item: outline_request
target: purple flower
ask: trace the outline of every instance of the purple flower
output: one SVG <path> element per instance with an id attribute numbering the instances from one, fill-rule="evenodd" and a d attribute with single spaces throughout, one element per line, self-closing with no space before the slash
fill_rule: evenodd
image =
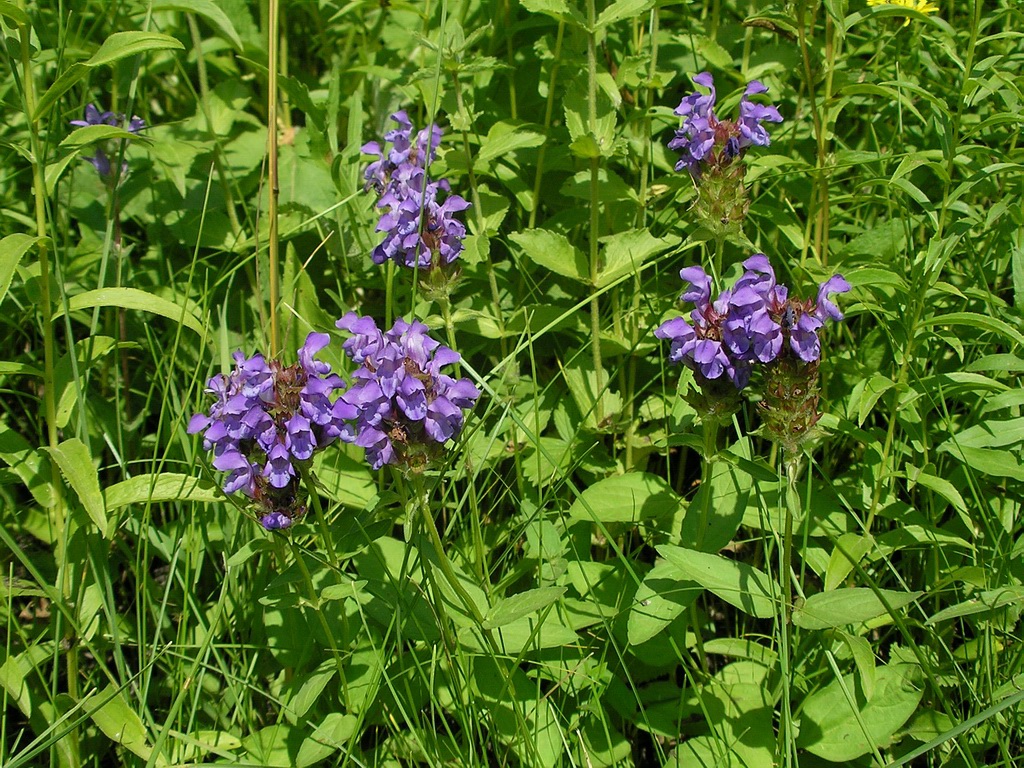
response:
<path id="1" fill-rule="evenodd" d="M 100 112 L 95 105 L 90 103 L 85 108 L 84 119 L 70 121 L 71 126 L 84 127 L 99 125 L 120 126 L 131 133 L 138 134 L 145 126 L 145 121 L 135 115 L 126 123 L 126 115 L 109 111 Z M 95 154 L 87 159 L 94 166 L 101 177 L 106 178 L 111 176 L 111 163 L 107 152 L 110 148 L 97 147 Z M 122 163 L 121 173 L 122 177 L 126 173 L 128 168 L 127 163 Z"/>
<path id="2" fill-rule="evenodd" d="M 410 323 L 398 318 L 389 332 L 381 333 L 371 318 L 360 317 L 350 312 L 336 322 L 338 327 L 356 334 L 342 346 L 350 358 L 362 366 L 353 373 L 353 385 L 340 399 L 355 409 L 355 444 L 364 448 L 372 468 L 377 469 L 386 464 L 401 464 L 411 469 L 416 469 L 439 456 L 441 447 L 460 433 L 464 422 L 463 410 L 474 406 L 480 392 L 467 378 L 456 379 L 443 372 L 443 368 L 462 359 L 457 353 L 430 337 L 426 326 L 416 320 Z"/>
<path id="3" fill-rule="evenodd" d="M 356 434 L 348 422 L 356 417 L 357 410 L 336 396 L 343 386 L 341 378 L 331 372 L 330 366 L 314 357 L 330 341 L 327 334 L 311 333 L 298 351 L 298 362 L 286 367 L 276 360 L 268 361 L 260 354 L 248 357 L 238 351 L 234 355 L 235 366 L 229 374 L 218 374 L 210 379 L 206 390 L 215 399 L 208 412 L 195 414 L 189 421 L 189 434 L 202 433 L 204 449 L 213 452 L 213 468 L 228 473 L 223 485 L 225 493 L 240 491 L 251 498 L 264 513 L 264 528 L 286 528 L 275 515 L 298 516 L 303 512 L 298 485 L 298 468 L 311 460 L 316 451 L 339 438 L 353 440 Z M 268 518 L 277 523 L 266 525 Z"/>
<path id="4" fill-rule="evenodd" d="M 450 191 L 446 181 L 429 182 L 426 169 L 434 159 L 442 137 L 442 130 L 434 124 L 418 132 L 414 139 L 412 124 L 403 110 L 391 116 L 400 126 L 386 134 L 384 143 L 370 142 L 362 147 L 363 153 L 378 156 L 365 170 L 366 189 L 374 188 L 379 196 L 377 207 L 383 211 L 375 231 L 384 233 L 384 239 L 372 252 L 373 263 L 382 264 L 390 260 L 404 267 L 429 269 L 451 265 L 462 251 L 466 228 L 454 215 L 469 207 L 469 203 L 457 195 L 448 195 L 443 202 L 439 202 L 439 193 Z"/>
<path id="5" fill-rule="evenodd" d="M 715 113 L 716 92 L 712 76 L 707 72 L 702 72 L 693 78 L 695 83 L 709 89 L 710 93 L 695 92 L 683 98 L 673 113 L 685 119 L 667 146 L 682 153 L 675 169 L 679 171 L 687 169 L 693 178 L 700 178 L 706 167 L 719 168 L 726 166 L 749 146 L 768 146 L 770 137 L 762 122 L 781 122 L 782 117 L 775 106 L 764 106 L 750 100 L 749 96 L 767 92 L 767 88 L 757 80 L 749 83 L 741 100 L 738 121 L 722 120 Z"/>

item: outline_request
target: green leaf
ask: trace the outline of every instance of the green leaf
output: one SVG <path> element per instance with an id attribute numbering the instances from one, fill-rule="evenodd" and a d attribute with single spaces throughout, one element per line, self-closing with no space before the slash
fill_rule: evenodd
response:
<path id="1" fill-rule="evenodd" d="M 852 587 L 836 589 L 812 595 L 800 606 L 793 611 L 792 618 L 794 624 L 805 629 L 824 629 L 862 623 L 886 614 L 887 610 L 878 594 L 868 588 Z M 907 592 L 888 590 L 878 590 L 893 611 L 905 607 L 921 596 L 923 592 Z"/>
<path id="2" fill-rule="evenodd" d="M 345 713 L 333 712 L 326 715 L 321 723 L 315 727 L 312 733 L 302 741 L 294 762 L 295 768 L 304 768 L 321 763 L 334 752 L 345 747 L 361 722 L 354 715 Z"/>
<path id="3" fill-rule="evenodd" d="M 542 145 L 546 140 L 543 134 L 528 128 L 529 124 L 516 121 L 502 121 L 492 126 L 487 136 L 481 143 L 480 149 L 476 156 L 476 160 L 480 162 L 489 162 L 494 159 L 500 158 L 518 149 L 536 147 Z"/>
<path id="4" fill-rule="evenodd" d="M 160 33 L 133 30 L 114 33 L 107 37 L 100 47 L 84 65 L 92 68 L 111 64 L 123 58 L 156 50 L 184 50 L 183 44 L 174 37 Z"/>
<path id="5" fill-rule="evenodd" d="M 535 263 L 559 275 L 585 283 L 589 282 L 589 265 L 586 257 L 582 251 L 572 245 L 565 236 L 549 230 L 533 229 L 510 234 L 510 239 L 518 245 L 525 256 Z"/>
<path id="6" fill-rule="evenodd" d="M 863 536 L 853 533 L 843 533 L 836 541 L 836 545 L 830 556 L 824 579 L 824 591 L 830 591 L 840 586 L 854 568 L 854 564 L 859 562 L 874 546 L 874 540 L 869 536 Z"/>
<path id="7" fill-rule="evenodd" d="M 205 335 L 205 323 L 189 309 L 169 300 L 139 289 L 122 287 L 113 287 L 91 290 L 71 297 L 68 303 L 68 310 L 74 311 L 96 307 L 113 306 L 152 313 L 180 323 L 201 336 Z M 64 313 L 62 308 L 55 313 L 56 318 Z"/>
<path id="8" fill-rule="evenodd" d="M 11 470 L 25 485 L 39 505 L 45 508 L 53 507 L 56 499 L 55 490 L 53 486 L 50 468 L 50 462 L 18 433 L 0 423 L 0 460 L 7 464 Z"/>
<path id="9" fill-rule="evenodd" d="M 133 140 L 148 141 L 147 137 L 132 133 L 121 127 L 108 125 L 92 125 L 76 128 L 60 143 L 61 147 L 77 149 L 102 141 L 123 140 Z"/>
<path id="10" fill-rule="evenodd" d="M 230 18 L 213 0 L 159 0 L 151 6 L 153 11 L 168 10 L 174 10 L 197 14 L 201 16 L 209 23 L 240 53 L 243 49 L 243 44 Z"/>
<path id="11" fill-rule="evenodd" d="M 1008 586 L 985 591 L 970 599 L 942 610 L 930 617 L 924 624 L 929 625 L 955 618 L 987 612 L 1002 608 L 1008 605 L 1024 603 L 1024 587 L 1016 586 Z"/>
<path id="12" fill-rule="evenodd" d="M 556 587 L 552 586 L 533 589 L 503 598 L 489 610 L 485 617 L 482 625 L 484 629 L 494 629 L 536 612 L 557 601 L 566 591 L 566 587 Z"/>
<path id="13" fill-rule="evenodd" d="M 87 446 L 77 438 L 70 438 L 57 446 L 45 449 L 53 458 L 71 487 L 75 491 L 85 510 L 104 536 L 109 538 L 108 524 L 103 495 L 100 488 L 98 475 Z"/>
<path id="14" fill-rule="evenodd" d="M 570 519 L 596 521 L 604 523 L 636 523 L 649 518 L 669 516 L 679 509 L 681 502 L 665 480 L 654 474 L 634 472 L 606 478 L 585 489 L 571 506 L 568 514 Z"/>
<path id="15" fill-rule="evenodd" d="M 654 0 L 617 0 L 605 8 L 599 15 L 596 23 L 595 30 L 622 20 L 634 17 L 647 11 L 655 5 Z"/>
<path id="16" fill-rule="evenodd" d="M 673 563 L 660 559 L 646 576 L 637 590 L 627 623 L 627 635 L 630 645 L 639 645 L 655 637 L 667 628 L 700 594 L 703 590 L 690 580 Z"/>
<path id="17" fill-rule="evenodd" d="M 11 284 L 15 270 L 21 259 L 27 251 L 40 241 L 40 238 L 21 233 L 16 233 L 7 236 L 0 240 L 0 303 L 2 303 Z"/>
<path id="18" fill-rule="evenodd" d="M 0 16 L 6 17 L 18 26 L 31 27 L 31 20 L 26 12 L 11 2 L 6 1 L 0 2 Z"/>
<path id="19" fill-rule="evenodd" d="M 145 760 L 150 760 L 153 751 L 150 745 L 145 727 L 139 715 L 131 707 L 121 691 L 115 685 L 108 685 L 92 699 L 99 705 L 89 711 L 90 716 L 102 733 L 114 743 L 125 748 Z M 155 765 L 161 766 L 168 765 L 162 754 L 157 754 Z"/>
<path id="20" fill-rule="evenodd" d="M 202 503 L 208 503 L 222 500 L 224 496 L 220 489 L 204 480 L 185 474 L 167 472 L 145 474 L 136 476 L 109 486 L 103 492 L 107 512 L 132 504 L 139 503 L 143 504 L 178 501 Z"/>
<path id="21" fill-rule="evenodd" d="M 686 578 L 696 582 L 726 602 L 757 618 L 766 618 L 776 615 L 777 596 L 781 593 L 779 585 L 764 572 L 747 564 L 709 553 L 666 544 L 657 546 L 658 552 L 681 571 Z"/>
<path id="22" fill-rule="evenodd" d="M 971 312 L 957 312 L 939 315 L 922 320 L 919 327 L 924 328 L 935 326 L 964 326 L 987 332 L 995 333 L 1019 345 L 1024 346 L 1024 335 L 1007 323 L 994 317 Z"/>
<path id="23" fill-rule="evenodd" d="M 52 106 L 56 104 L 60 97 L 81 80 L 87 76 L 90 71 L 90 67 L 83 63 L 79 62 L 71 65 L 68 69 L 61 73 L 40 98 L 33 116 L 35 120 L 41 119 Z"/>
<path id="24" fill-rule="evenodd" d="M 519 0 L 522 7 L 533 13 L 541 13 L 552 17 L 560 21 L 568 22 L 581 27 L 585 27 L 585 20 L 575 6 L 566 0 Z"/>
<path id="25" fill-rule="evenodd" d="M 647 229 L 633 229 L 602 238 L 601 242 L 604 246 L 603 258 L 604 262 L 597 279 L 597 287 L 603 287 L 611 284 L 626 275 L 635 273 L 645 261 L 654 256 L 678 245 L 680 241 L 678 237 L 659 238 L 652 236 Z"/>
<path id="26" fill-rule="evenodd" d="M 801 711 L 801 725 L 796 743 L 816 756 L 838 763 L 852 761 L 877 749 L 885 748 L 899 728 L 912 716 L 921 700 L 923 691 L 917 681 L 921 674 L 916 664 L 896 663 L 876 669 L 874 694 L 868 698 L 857 684 L 857 676 L 850 674 L 834 681 L 807 698 Z"/>

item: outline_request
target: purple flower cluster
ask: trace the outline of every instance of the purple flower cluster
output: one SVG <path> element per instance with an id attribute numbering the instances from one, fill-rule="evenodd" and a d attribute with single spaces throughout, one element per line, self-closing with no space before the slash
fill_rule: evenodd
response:
<path id="1" fill-rule="evenodd" d="M 101 125 L 107 125 L 115 127 L 121 127 L 133 134 L 138 134 L 145 126 L 145 121 L 134 115 L 129 121 L 124 114 L 107 111 L 101 112 L 91 103 L 86 106 L 84 119 L 70 121 L 71 126 L 82 127 Z M 111 165 L 108 153 L 100 146 L 94 155 L 88 158 L 102 178 L 107 178 L 111 176 Z M 127 163 L 123 163 L 121 171 L 122 176 L 127 170 Z"/>
<path id="2" fill-rule="evenodd" d="M 739 118 L 735 121 L 719 119 L 715 112 L 716 93 L 711 73 L 703 72 L 693 78 L 694 82 L 709 89 L 710 93 L 695 92 L 683 99 L 673 113 L 685 119 L 667 146 L 682 153 L 675 170 L 687 169 L 693 178 L 700 178 L 704 167 L 724 167 L 750 146 L 768 146 L 770 137 L 762 122 L 781 122 L 783 118 L 776 107 L 762 105 L 750 100 L 750 96 L 767 92 L 766 86 L 756 80 L 748 84 L 740 103 Z"/>
<path id="3" fill-rule="evenodd" d="M 362 147 L 362 153 L 378 156 L 364 171 L 365 188 L 375 190 L 379 196 L 377 207 L 384 211 L 375 231 L 384 233 L 384 240 L 371 252 L 374 263 L 381 264 L 389 260 L 406 267 L 427 269 L 449 265 L 460 255 L 467 228 L 452 215 L 469 207 L 469 203 L 457 195 L 448 195 L 443 202 L 438 202 L 439 192 L 449 193 L 449 185 L 444 181 L 429 182 L 426 169 L 434 159 L 442 137 L 442 130 L 435 123 L 413 135 L 413 127 L 405 111 L 400 111 L 390 116 L 399 126 L 385 134 L 384 143 L 370 142 Z"/>
<path id="4" fill-rule="evenodd" d="M 216 398 L 208 414 L 200 413 L 193 416 L 188 426 L 189 434 L 203 432 L 204 448 L 214 453 L 213 467 L 228 474 L 222 488 L 227 494 L 239 491 L 255 500 L 265 513 L 260 520 L 266 529 L 286 528 L 305 511 L 298 488 L 296 464 L 310 460 L 315 452 L 338 438 L 352 440 L 355 435 L 347 421 L 356 417 L 356 409 L 340 397 L 332 401 L 332 394 L 343 386 L 342 379 L 330 372 L 330 366 L 313 358 L 329 341 L 328 334 L 310 333 L 298 353 L 299 363 L 285 367 L 275 360 L 269 362 L 260 354 L 247 359 L 240 351 L 234 354 L 236 365 L 230 375 L 218 374 L 209 379 L 206 391 Z"/>
<path id="5" fill-rule="evenodd" d="M 341 396 L 341 401 L 351 406 L 357 413 L 355 424 L 355 444 L 366 449 L 367 459 L 375 470 L 386 464 L 397 464 L 415 470 L 438 456 L 442 445 L 459 434 L 464 422 L 463 409 L 472 407 L 479 396 L 479 390 L 467 379 L 455 379 L 440 370 L 462 359 L 457 353 L 428 336 L 427 327 L 421 323 L 397 319 L 390 331 L 382 333 L 372 318 L 359 316 L 351 312 L 337 321 L 337 326 L 354 334 L 342 345 L 346 353 L 359 367 L 354 373 L 352 387 Z"/>
<path id="6" fill-rule="evenodd" d="M 850 286 L 842 276 L 836 274 L 820 286 L 815 300 L 790 299 L 787 287 L 776 282 L 774 271 L 765 255 L 755 254 L 743 262 L 745 271 L 732 288 L 725 290 L 711 301 L 711 277 L 699 266 L 684 268 L 679 276 L 691 286 L 680 297 L 696 305 L 688 320 L 680 316 L 667 321 L 655 330 L 655 337 L 670 340 L 670 362 L 685 363 L 707 381 L 727 377 L 737 389 L 742 389 L 749 381 L 753 364 L 766 364 L 789 354 L 806 363 L 817 362 L 821 351 L 818 333 L 827 317 L 838 321 L 843 317 L 829 296 L 850 290 Z"/>

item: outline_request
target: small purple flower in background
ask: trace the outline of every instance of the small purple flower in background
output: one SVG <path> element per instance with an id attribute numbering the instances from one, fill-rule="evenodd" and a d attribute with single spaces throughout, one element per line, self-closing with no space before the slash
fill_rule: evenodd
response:
<path id="1" fill-rule="evenodd" d="M 70 121 L 71 126 L 84 127 L 100 125 L 106 125 L 114 127 L 122 127 L 131 134 L 138 134 L 145 126 L 145 121 L 136 116 L 132 116 L 129 121 L 124 114 L 108 111 L 100 112 L 95 105 L 90 103 L 85 108 L 84 119 Z M 97 147 L 95 154 L 87 159 L 94 166 L 101 177 L 105 179 L 110 178 L 112 174 L 111 164 L 107 150 L 102 147 Z M 122 166 L 120 176 L 124 176 L 128 169 L 126 161 Z"/>
<path id="2" fill-rule="evenodd" d="M 356 417 L 356 409 L 340 398 L 331 400 L 331 395 L 344 386 L 339 376 L 330 373 L 330 366 L 313 357 L 329 342 L 328 334 L 310 333 L 298 353 L 299 363 L 284 367 L 276 360 L 268 362 L 259 354 L 247 359 L 241 352 L 234 353 L 235 367 L 229 375 L 217 374 L 209 380 L 206 391 L 216 398 L 209 412 L 193 415 L 188 427 L 189 434 L 202 432 L 204 449 L 213 452 L 213 468 L 228 473 L 223 485 L 225 493 L 240 492 L 253 499 L 262 514 L 261 521 L 267 530 L 285 528 L 305 512 L 304 496 L 299 487 L 297 466 L 310 460 L 315 452 L 339 438 L 351 441 L 355 434 L 347 421 Z"/>
<path id="3" fill-rule="evenodd" d="M 463 409 L 472 408 L 480 392 L 467 378 L 455 379 L 440 370 L 461 360 L 459 354 L 429 337 L 426 326 L 416 321 L 409 323 L 399 318 L 387 333 L 380 332 L 372 318 L 358 316 L 351 312 L 337 321 L 337 326 L 354 334 L 343 346 L 348 356 L 361 366 L 353 374 L 353 383 L 340 399 L 355 409 L 355 444 L 366 449 L 366 457 L 374 470 L 391 463 L 412 471 L 419 471 L 441 455 L 443 445 L 460 434 L 464 421 Z"/>
<path id="4" fill-rule="evenodd" d="M 453 216 L 471 205 L 458 195 L 452 195 L 446 181 L 428 181 L 427 168 L 434 159 L 442 137 L 442 130 L 434 123 L 413 135 L 413 127 L 405 111 L 400 111 L 390 116 L 400 126 L 384 135 L 384 143 L 370 142 L 362 146 L 362 153 L 378 156 L 364 171 L 365 189 L 374 189 L 379 197 L 377 207 L 384 210 L 375 231 L 384 233 L 384 239 L 372 252 L 373 263 L 382 264 L 390 260 L 402 266 L 432 271 L 436 268 L 450 268 L 462 250 L 467 228 Z M 443 202 L 438 202 L 441 192 L 447 194 Z"/>

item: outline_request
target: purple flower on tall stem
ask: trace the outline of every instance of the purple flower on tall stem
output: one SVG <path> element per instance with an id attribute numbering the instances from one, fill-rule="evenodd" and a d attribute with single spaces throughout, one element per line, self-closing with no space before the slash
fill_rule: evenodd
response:
<path id="1" fill-rule="evenodd" d="M 395 464 L 411 471 L 418 471 L 440 456 L 443 444 L 459 435 L 464 423 L 463 410 L 473 406 L 481 393 L 467 378 L 455 379 L 441 370 L 447 366 L 459 362 L 460 355 L 427 335 L 428 328 L 417 321 L 409 323 L 399 318 L 388 332 L 382 334 L 372 320 L 350 312 L 337 321 L 337 327 L 355 334 L 343 346 L 349 357 L 361 365 L 353 374 L 353 384 L 340 398 L 355 409 L 355 444 L 364 448 L 371 467 L 377 469 L 386 464 Z"/>
<path id="2" fill-rule="evenodd" d="M 451 195 L 446 181 L 429 181 L 427 169 L 435 157 L 442 137 L 442 130 L 434 123 L 413 135 L 413 126 L 406 113 L 400 110 L 391 116 L 399 127 L 385 134 L 384 142 L 369 142 L 362 147 L 363 153 L 378 157 L 364 171 L 365 189 L 374 189 L 379 196 L 377 207 L 383 211 L 376 230 L 384 234 L 384 239 L 372 252 L 373 263 L 382 264 L 390 260 L 402 266 L 427 270 L 450 267 L 462 251 L 466 228 L 454 215 L 469 207 L 469 203 L 457 195 Z M 442 192 L 448 194 L 443 201 L 439 201 Z"/>
<path id="3" fill-rule="evenodd" d="M 94 104 L 90 103 L 85 108 L 84 119 L 70 121 L 71 126 L 84 127 L 100 125 L 107 125 L 115 127 L 122 127 L 131 134 L 138 134 L 145 126 L 145 121 L 135 115 L 126 121 L 124 114 L 107 111 L 100 112 Z M 112 172 L 110 160 L 108 153 L 109 148 L 98 146 L 94 155 L 86 159 L 96 168 L 101 178 L 110 178 Z M 127 163 L 122 163 L 120 176 L 124 175 L 128 168 Z"/>
<path id="4" fill-rule="evenodd" d="M 334 395 L 342 389 L 342 379 L 330 372 L 330 366 L 314 357 L 330 341 L 327 334 L 311 333 L 298 351 L 299 362 L 286 367 L 276 360 L 268 361 L 260 354 L 247 358 L 240 351 L 234 354 L 235 368 L 228 374 L 217 374 L 209 380 L 206 391 L 216 399 L 208 413 L 197 413 L 189 422 L 188 433 L 203 433 L 203 447 L 214 454 L 213 468 L 228 473 L 223 485 L 225 493 L 241 492 L 252 499 L 262 513 L 261 520 L 268 530 L 289 527 L 283 521 L 282 515 L 290 520 L 301 516 L 305 510 L 303 493 L 299 487 L 299 468 L 312 459 L 314 453 L 339 438 L 351 441 L 356 435 L 348 422 L 358 413 L 354 407 Z"/>

